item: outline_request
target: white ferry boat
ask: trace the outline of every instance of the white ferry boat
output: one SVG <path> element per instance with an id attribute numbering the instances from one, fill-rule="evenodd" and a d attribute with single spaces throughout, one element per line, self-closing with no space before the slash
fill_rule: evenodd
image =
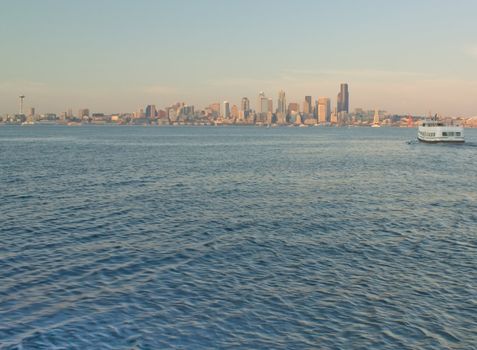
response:
<path id="1" fill-rule="evenodd" d="M 441 121 L 437 120 L 437 116 L 433 117 L 435 118 L 424 120 L 418 129 L 418 140 L 423 142 L 436 143 L 440 142 L 457 143 L 461 143 L 465 142 L 464 137 L 464 132 L 463 127 L 459 125 L 455 125 L 451 123 L 445 123 Z"/>

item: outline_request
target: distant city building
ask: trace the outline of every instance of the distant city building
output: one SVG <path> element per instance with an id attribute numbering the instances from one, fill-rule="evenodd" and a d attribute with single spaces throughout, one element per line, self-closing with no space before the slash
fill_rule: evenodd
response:
<path id="1" fill-rule="evenodd" d="M 35 109 L 34 107 L 30 107 L 28 110 L 28 115 L 26 117 L 26 121 L 30 123 L 34 122 L 35 120 Z"/>
<path id="2" fill-rule="evenodd" d="M 137 112 L 134 113 L 134 117 L 137 118 L 144 118 L 144 111 L 141 107 Z"/>
<path id="3" fill-rule="evenodd" d="M 337 110 L 335 107 L 333 111 L 331 114 L 330 119 L 330 123 L 335 124 L 337 124 L 338 123 Z"/>
<path id="4" fill-rule="evenodd" d="M 311 114 L 312 112 L 312 97 L 310 96 L 305 96 L 305 99 L 303 103 L 303 113 L 306 114 Z"/>
<path id="5" fill-rule="evenodd" d="M 285 92 L 282 90 L 281 90 L 278 95 L 278 102 L 277 109 L 277 113 L 281 113 L 285 115 L 287 113 L 286 96 Z"/>
<path id="6" fill-rule="evenodd" d="M 248 98 L 247 97 L 243 97 L 241 101 L 241 111 L 244 111 L 245 113 L 246 116 L 250 110 L 250 102 Z"/>
<path id="7" fill-rule="evenodd" d="M 318 119 L 319 123 L 325 123 L 330 121 L 331 107 L 330 99 L 325 97 L 321 97 L 319 98 L 318 99 Z"/>
<path id="8" fill-rule="evenodd" d="M 46 113 L 40 116 L 41 118 L 42 119 L 51 121 L 56 120 L 58 119 L 56 114 L 54 113 Z"/>
<path id="9" fill-rule="evenodd" d="M 266 123 L 268 124 L 272 124 L 273 122 L 273 118 L 274 116 L 272 112 L 268 112 L 266 115 Z"/>
<path id="10" fill-rule="evenodd" d="M 260 114 L 267 113 L 268 111 L 268 104 L 269 106 L 268 98 L 264 97 L 262 97 L 260 101 L 260 105 L 259 112 Z"/>
<path id="11" fill-rule="evenodd" d="M 245 122 L 246 116 L 244 111 L 243 110 L 239 110 L 238 114 L 239 113 L 238 121 L 241 123 Z"/>
<path id="12" fill-rule="evenodd" d="M 264 93 L 265 92 L 260 92 L 258 98 L 258 107 L 257 111 L 256 120 L 258 122 L 264 123 L 268 123 L 270 119 L 271 119 L 269 114 L 273 114 L 273 101 L 271 98 L 267 98 Z"/>
<path id="13" fill-rule="evenodd" d="M 216 113 L 217 116 L 220 115 L 220 111 L 221 107 L 220 103 L 216 102 L 217 103 L 212 103 L 209 107 L 212 111 L 212 112 Z"/>
<path id="14" fill-rule="evenodd" d="M 91 117 L 95 120 L 103 120 L 105 116 L 105 114 L 103 113 L 92 113 Z"/>
<path id="15" fill-rule="evenodd" d="M 237 106 L 235 105 L 233 105 L 231 111 L 231 115 L 232 119 L 236 120 L 237 119 L 239 118 L 239 110 Z"/>
<path id="16" fill-rule="evenodd" d="M 299 112 L 299 107 L 298 103 L 291 102 L 290 104 L 289 102 L 288 109 L 288 114 L 290 114 L 294 112 Z"/>
<path id="17" fill-rule="evenodd" d="M 340 85 L 340 91 L 337 98 L 337 111 L 339 115 L 341 112 L 345 112 L 347 115 L 349 112 L 349 99 L 348 84 L 344 83 Z"/>
<path id="18" fill-rule="evenodd" d="M 282 124 L 286 123 L 287 112 L 286 95 L 285 93 L 282 89 L 279 93 L 278 98 L 276 121 L 278 124 Z"/>
<path id="19" fill-rule="evenodd" d="M 266 97 L 264 92 L 263 91 L 259 93 L 258 98 L 257 109 L 257 113 L 262 113 L 266 111 L 266 108 L 262 108 L 263 106 L 263 100 L 266 100 Z"/>
<path id="20" fill-rule="evenodd" d="M 167 119 L 168 117 L 169 121 L 174 122 L 176 121 L 177 115 L 175 107 L 170 107 L 166 109 L 167 115 Z"/>
<path id="21" fill-rule="evenodd" d="M 156 116 L 156 106 L 154 105 L 147 105 L 146 108 L 145 113 L 145 117 L 148 118 L 155 118 Z"/>
<path id="22" fill-rule="evenodd" d="M 225 101 L 223 102 L 224 106 L 224 118 L 228 119 L 229 117 L 230 119 L 230 105 L 228 101 Z"/>
<path id="23" fill-rule="evenodd" d="M 337 118 L 339 126 L 340 125 L 345 125 L 349 122 L 348 119 L 348 114 L 344 111 L 340 111 L 342 112 L 337 113 Z"/>
<path id="24" fill-rule="evenodd" d="M 189 105 L 182 103 L 177 110 L 177 115 L 182 116 L 190 117 L 194 115 L 194 107 L 193 105 Z"/>
<path id="25" fill-rule="evenodd" d="M 166 111 L 161 109 L 161 110 L 158 111 L 158 118 L 159 118 L 163 119 L 167 117 L 167 113 Z"/>
<path id="26" fill-rule="evenodd" d="M 90 116 L 90 112 L 89 109 L 79 109 L 78 114 L 78 118 L 82 119 L 84 117 L 88 117 Z"/>

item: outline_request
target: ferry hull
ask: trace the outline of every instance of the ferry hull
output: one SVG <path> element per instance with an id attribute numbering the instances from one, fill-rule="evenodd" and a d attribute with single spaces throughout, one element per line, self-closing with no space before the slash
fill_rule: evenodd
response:
<path id="1" fill-rule="evenodd" d="M 445 139 L 447 140 L 437 139 L 430 140 L 428 139 L 423 139 L 419 137 L 418 136 L 418 140 L 421 142 L 428 143 L 447 143 L 460 144 L 465 143 L 465 140 L 453 140 Z"/>

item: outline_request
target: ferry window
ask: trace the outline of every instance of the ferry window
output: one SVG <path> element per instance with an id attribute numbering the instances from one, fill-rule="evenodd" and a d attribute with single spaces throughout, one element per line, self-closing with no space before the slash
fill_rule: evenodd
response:
<path id="1" fill-rule="evenodd" d="M 442 136 L 448 136 L 447 133 L 448 132 L 442 132 Z"/>
<path id="2" fill-rule="evenodd" d="M 461 133 L 460 132 L 456 132 L 456 136 L 461 136 Z"/>

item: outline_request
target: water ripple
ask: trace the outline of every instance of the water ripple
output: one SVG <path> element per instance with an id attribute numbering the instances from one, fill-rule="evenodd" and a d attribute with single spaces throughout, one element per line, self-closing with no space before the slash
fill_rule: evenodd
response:
<path id="1" fill-rule="evenodd" d="M 0 218 L 0 349 L 108 349 L 195 348 L 472 349 L 477 343 L 477 242 L 475 234 L 477 203 L 475 147 L 477 136 L 473 129 L 466 132 L 469 142 L 462 147 L 439 147 L 403 142 L 412 138 L 415 130 L 395 129 L 273 128 L 132 128 L 35 126 L 31 128 L 5 127 L 0 130 Z"/>

